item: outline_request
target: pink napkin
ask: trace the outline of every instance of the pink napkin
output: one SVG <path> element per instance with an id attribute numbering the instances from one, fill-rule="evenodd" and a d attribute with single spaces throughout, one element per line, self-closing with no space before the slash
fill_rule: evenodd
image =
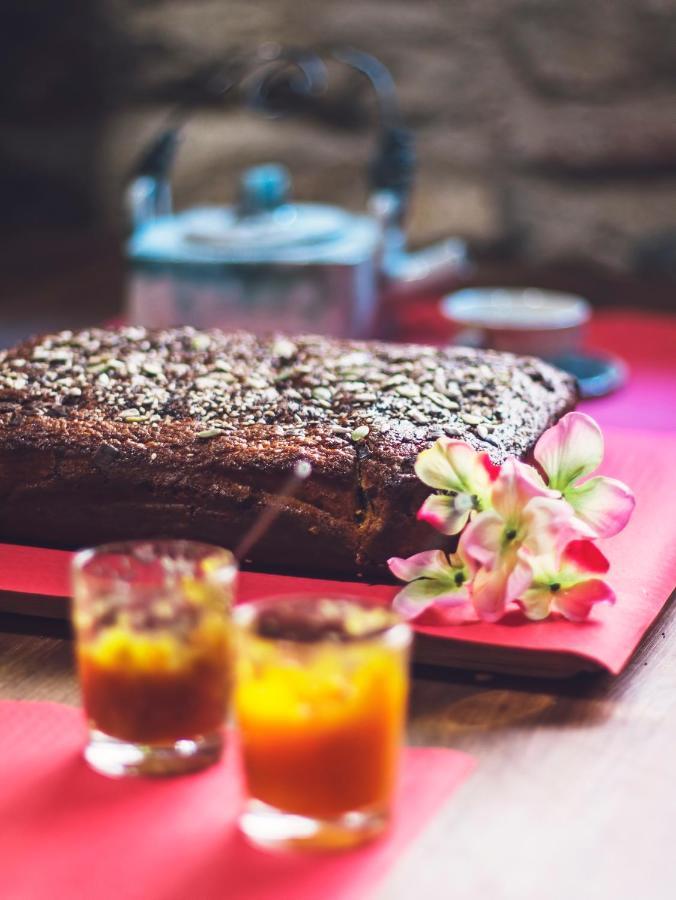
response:
<path id="1" fill-rule="evenodd" d="M 90 771 L 80 756 L 85 726 L 79 710 L 57 704 L 2 702 L 0 706 L 0 897 L 16 900 L 122 900 L 183 900 L 188 897 L 210 900 L 317 900 L 370 897 L 380 880 L 475 766 L 471 757 L 453 750 L 420 748 L 406 750 L 401 788 L 392 829 L 382 839 L 350 853 L 311 856 L 271 854 L 252 849 L 238 833 L 235 820 L 241 799 L 239 773 L 232 747 L 221 764 L 196 775 L 167 780 L 111 780 Z"/>

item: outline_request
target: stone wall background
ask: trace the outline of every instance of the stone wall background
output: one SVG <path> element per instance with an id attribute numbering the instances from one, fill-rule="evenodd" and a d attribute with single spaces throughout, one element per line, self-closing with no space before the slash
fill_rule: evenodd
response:
<path id="1" fill-rule="evenodd" d="M 204 87 L 206 75 L 237 53 L 269 41 L 307 45 L 349 44 L 377 54 L 394 72 L 407 120 L 416 128 L 420 168 L 410 224 L 414 243 L 453 233 L 521 262 L 593 261 L 620 270 L 676 275 L 676 0 L 314 0 L 67 0 L 4 0 L 0 12 L 0 179 L 4 224 L 15 227 L 53 224 L 124 228 L 120 190 L 134 157 L 175 101 L 190 100 L 196 107 L 175 173 L 176 204 L 232 200 L 238 171 L 254 161 L 281 160 L 293 171 L 297 195 L 360 208 L 364 202 L 364 167 L 370 146 L 367 91 L 356 81 L 341 82 L 338 99 L 355 98 L 362 113 L 351 127 L 264 119 L 216 101 Z"/>

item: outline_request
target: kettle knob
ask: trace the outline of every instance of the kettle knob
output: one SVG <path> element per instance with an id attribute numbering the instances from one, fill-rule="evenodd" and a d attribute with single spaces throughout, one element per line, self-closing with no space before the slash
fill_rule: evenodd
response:
<path id="1" fill-rule="evenodd" d="M 273 210 L 287 203 L 290 198 L 291 180 L 288 170 L 283 166 L 275 164 L 267 164 L 247 169 L 240 178 L 238 200 L 238 211 L 240 215 L 245 216 L 253 215 Z"/>

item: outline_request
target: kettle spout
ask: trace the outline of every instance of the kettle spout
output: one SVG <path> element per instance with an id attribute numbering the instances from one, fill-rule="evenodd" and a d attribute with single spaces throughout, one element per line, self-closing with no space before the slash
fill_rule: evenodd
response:
<path id="1" fill-rule="evenodd" d="M 386 262 L 384 257 L 382 271 L 385 291 L 388 296 L 400 297 L 448 289 L 454 285 L 460 277 L 467 274 L 469 267 L 466 244 L 461 240 L 456 238 L 449 238 L 416 252 L 409 253 L 403 248 Z"/>
<path id="2" fill-rule="evenodd" d="M 457 238 L 449 238 L 413 253 L 407 251 L 405 232 L 403 226 L 403 217 L 400 199 L 395 192 L 379 191 L 371 199 L 371 212 L 380 223 L 382 236 L 381 279 L 384 292 L 388 297 L 400 297 L 449 288 L 462 276 L 467 274 L 469 267 L 467 248 L 465 242 Z"/>

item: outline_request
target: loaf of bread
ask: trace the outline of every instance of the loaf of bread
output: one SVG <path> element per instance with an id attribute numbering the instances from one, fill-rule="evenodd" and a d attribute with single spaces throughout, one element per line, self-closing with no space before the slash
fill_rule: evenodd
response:
<path id="1" fill-rule="evenodd" d="M 387 557 L 417 552 L 440 538 L 426 524 L 416 522 L 416 511 L 429 491 L 414 477 L 413 466 L 417 453 L 442 435 L 463 439 L 500 462 L 510 455 L 525 459 L 540 434 L 576 403 L 574 379 L 538 360 L 489 351 L 333 340 L 315 336 L 259 338 L 245 333 L 199 332 L 189 327 L 153 332 L 135 326 L 114 330 L 65 331 L 27 341 L 0 355 L 0 541 L 72 548 L 114 540 L 165 536 L 198 539 L 234 548 L 301 458 L 312 463 L 312 473 L 295 498 L 284 500 L 278 521 L 251 551 L 251 563 L 262 568 L 343 577 L 383 575 Z"/>

